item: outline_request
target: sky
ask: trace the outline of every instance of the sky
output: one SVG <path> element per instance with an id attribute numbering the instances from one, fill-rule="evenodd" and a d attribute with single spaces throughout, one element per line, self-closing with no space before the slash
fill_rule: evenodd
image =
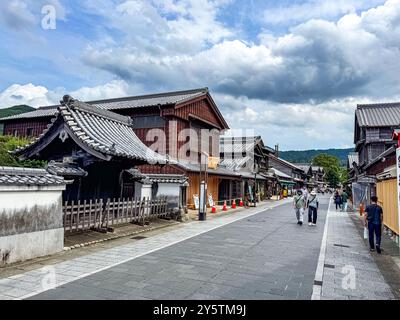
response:
<path id="1" fill-rule="evenodd" d="M 0 109 L 19 104 L 26 104 L 36 107 L 58 103 L 64 93 L 85 101 L 168 91 L 208 87 L 215 101 L 232 129 L 252 130 L 263 137 L 264 143 L 271 146 L 279 143 L 281 150 L 323 149 L 353 147 L 354 112 L 357 104 L 400 101 L 400 0 L 279 0 L 41 0 L 9 0 L 0 2 Z"/>

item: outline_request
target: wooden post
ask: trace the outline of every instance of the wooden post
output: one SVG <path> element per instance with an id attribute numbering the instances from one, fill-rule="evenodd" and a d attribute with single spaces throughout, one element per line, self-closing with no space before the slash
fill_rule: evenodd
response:
<path id="1" fill-rule="evenodd" d="M 84 200 L 83 211 L 83 230 L 87 230 L 85 229 L 86 223 L 86 212 L 87 200 Z"/>
<path id="2" fill-rule="evenodd" d="M 74 201 L 71 202 L 71 207 L 70 222 L 70 232 L 72 232 L 73 228 L 73 221 Z"/>
<path id="3" fill-rule="evenodd" d="M 80 212 L 81 204 L 79 199 L 77 206 L 79 207 L 77 207 L 77 211 L 76 216 L 77 216 L 76 223 L 76 231 L 80 230 L 79 229 Z"/>
<path id="4" fill-rule="evenodd" d="M 91 228 L 92 212 L 92 199 L 90 199 L 89 204 L 89 223 L 88 221 L 89 225 L 89 229 Z"/>
<path id="5" fill-rule="evenodd" d="M 64 210 L 64 218 L 63 216 L 64 220 L 63 218 L 64 224 L 63 222 L 64 230 L 65 233 L 66 229 L 67 215 L 68 210 L 67 209 L 68 203 L 66 200 L 65 203 L 63 210 L 64 208 L 63 212 Z"/>

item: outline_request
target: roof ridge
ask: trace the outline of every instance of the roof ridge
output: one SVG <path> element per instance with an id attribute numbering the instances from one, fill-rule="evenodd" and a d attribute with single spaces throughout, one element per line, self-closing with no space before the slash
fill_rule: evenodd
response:
<path id="1" fill-rule="evenodd" d="M 397 104 L 400 108 L 400 102 L 383 102 L 385 103 L 380 103 L 362 104 L 357 104 L 357 109 L 372 108 L 373 108 L 380 107 L 378 108 L 386 107 L 397 106 Z"/>
<path id="2" fill-rule="evenodd" d="M 209 91 L 208 87 L 204 87 L 206 88 L 193 89 L 189 90 L 176 91 L 160 93 L 153 94 L 149 94 L 134 96 L 121 97 L 119 98 L 105 99 L 89 101 L 86 101 L 86 103 L 91 104 L 110 102 L 114 102 L 132 100 L 137 100 L 145 98 L 149 99 L 152 98 L 169 96 L 180 95 L 195 93 L 199 93 L 204 91 L 204 93 L 208 93 Z"/>
<path id="3" fill-rule="evenodd" d="M 74 110 L 78 110 L 86 112 L 91 114 L 100 116 L 104 118 L 130 126 L 132 125 L 132 121 L 129 117 L 121 115 L 111 111 L 99 108 L 93 105 L 73 99 L 71 96 L 65 95 L 62 102 L 60 107 L 65 106 Z"/>

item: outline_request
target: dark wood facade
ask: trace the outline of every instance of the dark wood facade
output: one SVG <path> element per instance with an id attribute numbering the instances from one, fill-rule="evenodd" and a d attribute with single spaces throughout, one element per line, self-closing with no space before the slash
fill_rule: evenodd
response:
<path id="1" fill-rule="evenodd" d="M 50 122 L 51 118 L 47 117 L 41 118 L 25 119 L 9 121 L 4 122 L 4 126 L 3 133 L 5 135 L 21 137 L 36 137 L 40 135 L 47 127 Z"/>

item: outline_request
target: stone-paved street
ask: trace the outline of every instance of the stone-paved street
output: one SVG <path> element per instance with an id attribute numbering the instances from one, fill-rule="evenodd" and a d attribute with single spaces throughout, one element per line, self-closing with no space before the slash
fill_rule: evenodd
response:
<path id="1" fill-rule="evenodd" d="M 291 204 L 287 204 L 249 217 L 157 251 L 148 254 L 106 270 L 94 274 L 33 297 L 33 299 L 307 299 L 311 299 L 314 278 L 319 254 L 327 207 L 328 199 L 324 197 L 318 227 L 300 226 L 296 224 Z"/>
<path id="2" fill-rule="evenodd" d="M 236 212 L 206 221 L 183 224 L 179 228 L 140 240 L 134 238 L 131 242 L 53 265 L 49 269 L 32 271 L 0 280 L 0 299 L 191 299 L 334 299 L 394 299 L 390 287 L 386 282 L 348 213 L 328 212 L 329 197 L 322 197 L 317 227 L 308 227 L 305 215 L 305 226 L 297 226 L 290 199 L 277 202 L 270 202 L 259 207 Z M 54 271 L 57 288 L 49 290 L 44 280 L 49 271 Z M 348 276 L 355 274 L 355 287 Z"/>
<path id="3" fill-rule="evenodd" d="M 375 262 L 373 256 L 377 253 L 370 253 L 367 241 L 364 242 L 351 218 L 354 213 L 343 213 L 335 210 L 333 205 L 331 209 L 328 215 L 328 228 L 326 248 L 325 264 L 323 274 L 323 282 L 321 299 L 358 300 L 364 299 L 371 300 L 386 300 L 395 298 L 391 290 L 390 286 L 386 283 L 382 274 Z M 396 273 L 391 276 L 396 277 Z"/>

